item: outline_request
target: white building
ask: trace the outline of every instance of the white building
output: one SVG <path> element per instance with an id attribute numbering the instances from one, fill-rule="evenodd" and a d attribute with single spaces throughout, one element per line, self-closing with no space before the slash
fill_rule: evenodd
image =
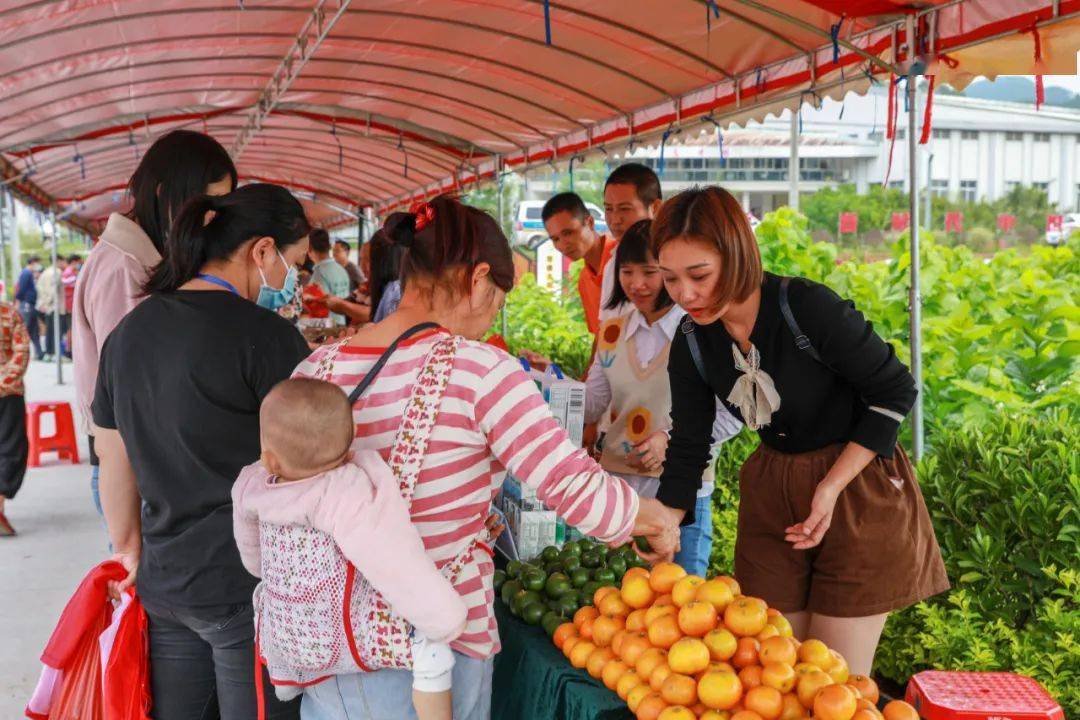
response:
<path id="1" fill-rule="evenodd" d="M 1080 110 L 1045 105 L 1037 112 L 1033 105 L 983 100 L 937 94 L 933 100 L 932 140 L 920 148 L 919 186 L 923 188 L 930 167 L 932 192 L 960 199 L 993 201 L 1017 185 L 1039 187 L 1061 211 L 1080 211 Z M 820 110 L 804 105 L 799 143 L 801 193 L 811 193 L 829 184 L 854 183 L 861 192 L 888 179 L 888 185 L 908 190 L 907 145 L 907 119 L 901 87 L 898 93 L 897 131 L 891 170 L 887 170 L 890 143 L 885 137 L 888 98 L 882 89 L 863 96 L 850 95 L 842 102 L 826 100 Z M 736 195 L 756 215 L 788 203 L 788 172 L 791 130 L 789 112 L 780 117 L 740 128 L 733 126 L 723 133 L 724 163 L 720 159 L 720 150 L 714 130 L 693 135 L 694 126 L 687 127 L 665 147 L 663 183 L 666 194 L 694 184 L 719 183 Z M 637 147 L 630 157 L 660 169 L 660 147 Z M 921 124 L 922 102 L 917 113 Z"/>

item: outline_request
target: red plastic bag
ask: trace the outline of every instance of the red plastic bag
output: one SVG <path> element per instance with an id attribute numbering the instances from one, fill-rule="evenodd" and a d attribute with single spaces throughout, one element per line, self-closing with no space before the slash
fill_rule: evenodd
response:
<path id="1" fill-rule="evenodd" d="M 146 615 L 137 597 L 130 591 L 114 611 L 111 624 L 99 638 L 103 672 L 102 688 L 104 720 L 148 720 L 150 705 L 148 626 Z"/>

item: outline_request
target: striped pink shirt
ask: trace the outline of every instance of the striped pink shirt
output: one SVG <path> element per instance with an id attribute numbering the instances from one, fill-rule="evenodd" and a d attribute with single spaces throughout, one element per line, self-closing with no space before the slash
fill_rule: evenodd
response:
<path id="1" fill-rule="evenodd" d="M 608 543 L 628 541 L 638 509 L 638 496 L 620 479 L 603 471 L 556 423 L 534 382 L 507 353 L 483 343 L 465 340 L 460 344 L 419 476 L 411 508 L 411 518 L 436 566 L 442 567 L 462 551 L 481 529 L 506 472 L 535 489 L 539 500 L 581 531 Z M 417 336 L 401 345 L 353 409 L 357 432 L 353 447 L 376 450 L 387 459 L 416 376 L 437 334 L 433 332 Z M 451 647 L 471 657 L 485 658 L 497 653 L 500 647 L 493 610 L 492 561 L 485 553 L 477 553 L 474 562 L 464 569 L 455 587 L 468 607 L 467 627 Z M 351 392 L 385 349 L 345 346 L 338 351 L 330 380 Z M 330 349 L 322 347 L 297 367 L 294 376 L 314 376 L 319 362 Z M 393 552 L 389 547 L 372 551 Z"/>

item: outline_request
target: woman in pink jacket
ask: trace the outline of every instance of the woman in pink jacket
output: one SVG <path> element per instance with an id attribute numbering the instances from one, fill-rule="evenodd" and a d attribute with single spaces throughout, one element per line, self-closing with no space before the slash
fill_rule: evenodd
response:
<path id="1" fill-rule="evenodd" d="M 101 513 L 98 485 L 99 471 L 92 430 L 90 408 L 93 399 L 102 345 L 114 328 L 143 298 L 142 288 L 152 270 L 162 259 L 166 239 L 172 220 L 187 201 L 200 195 L 226 195 L 237 186 L 237 171 L 227 151 L 214 138 L 195 132 L 177 129 L 161 137 L 148 149 L 129 181 L 127 190 L 134 202 L 130 212 L 110 214 L 106 227 L 78 275 L 73 302 L 73 355 L 77 403 L 83 428 L 89 435 L 92 470 L 91 487 L 96 509 Z"/>
<path id="2" fill-rule="evenodd" d="M 468 609 L 465 630 L 450 644 L 455 653 L 452 687 L 455 720 L 485 720 L 489 717 L 492 661 L 500 646 L 493 610 L 493 560 L 481 547 L 490 505 L 507 472 L 536 491 L 538 499 L 584 533 L 607 543 L 623 543 L 633 535 L 668 535 L 679 531 L 659 518 L 656 500 L 640 499 L 624 481 L 607 473 L 559 427 L 537 387 L 512 356 L 477 339 L 486 334 L 513 284 L 514 270 L 509 243 L 491 216 L 445 197 L 417 207 L 406 222 L 396 223 L 392 239 L 405 248 L 402 266 L 403 295 L 397 309 L 382 321 L 361 328 L 350 340 L 321 348 L 300 364 L 294 375 L 327 379 L 349 392 L 372 373 L 377 377 L 354 405 L 355 450 L 376 450 L 386 459 L 406 415 L 413 388 L 429 354 L 449 334 L 461 336 L 411 497 L 411 520 L 439 569 L 464 557 L 469 559 L 454 575 L 454 586 Z M 303 720 L 415 718 L 409 706 L 411 675 L 398 669 L 338 676 L 306 690 L 302 707 Z"/>

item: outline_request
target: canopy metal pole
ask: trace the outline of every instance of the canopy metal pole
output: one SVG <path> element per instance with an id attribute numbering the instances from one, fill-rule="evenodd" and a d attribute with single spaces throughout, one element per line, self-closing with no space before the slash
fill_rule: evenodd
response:
<path id="1" fill-rule="evenodd" d="M 917 394 L 911 415 L 913 452 L 916 463 L 923 456 L 923 393 L 921 347 L 921 312 L 919 222 L 918 181 L 918 140 L 916 135 L 917 123 L 917 87 L 916 76 L 908 75 L 906 86 L 908 105 L 908 126 L 907 130 L 908 154 L 910 220 L 909 226 L 910 238 L 910 328 L 911 372 L 914 378 Z"/>
<path id="2" fill-rule="evenodd" d="M 496 185 L 496 192 L 497 196 L 496 200 L 498 227 L 505 232 L 504 225 L 503 190 L 504 185 L 501 181 L 502 174 L 501 162 L 497 159 L 495 165 L 495 171 L 497 180 Z M 505 339 L 507 335 L 507 317 L 505 300 L 500 312 L 501 316 L 501 335 Z"/>
<path id="3" fill-rule="evenodd" d="M 795 210 L 799 210 L 799 187 L 801 176 L 799 156 L 799 113 L 801 109 L 801 103 L 791 111 L 790 128 L 789 179 L 789 193 L 788 205 Z"/>

